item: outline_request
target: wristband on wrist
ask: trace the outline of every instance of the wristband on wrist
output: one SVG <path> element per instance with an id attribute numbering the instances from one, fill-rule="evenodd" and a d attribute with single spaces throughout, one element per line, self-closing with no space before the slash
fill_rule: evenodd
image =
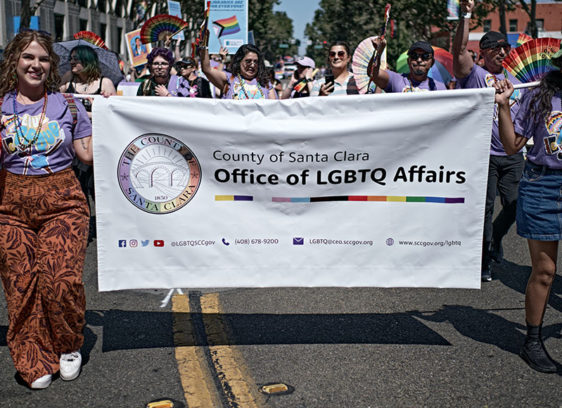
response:
<path id="1" fill-rule="evenodd" d="M 471 12 L 469 12 L 461 14 L 461 17 L 464 19 L 470 19 L 471 17 Z"/>

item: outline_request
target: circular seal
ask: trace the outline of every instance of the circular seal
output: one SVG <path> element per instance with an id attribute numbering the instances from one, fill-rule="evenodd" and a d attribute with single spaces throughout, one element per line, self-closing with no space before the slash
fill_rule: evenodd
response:
<path id="1" fill-rule="evenodd" d="M 191 150 L 182 142 L 172 137 L 163 134 L 147 133 L 138 137 L 127 146 L 120 158 L 117 171 L 118 182 L 123 193 L 130 202 L 138 208 L 146 212 L 154 214 L 167 214 L 178 210 L 184 206 L 193 198 L 199 187 L 201 180 L 201 168 L 199 162 Z"/>

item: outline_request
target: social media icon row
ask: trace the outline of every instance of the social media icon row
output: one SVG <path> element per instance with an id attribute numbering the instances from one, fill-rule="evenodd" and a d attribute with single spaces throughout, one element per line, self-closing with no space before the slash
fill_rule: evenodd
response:
<path id="1" fill-rule="evenodd" d="M 125 248 L 128 246 L 132 248 L 135 248 L 139 246 L 139 242 L 135 239 L 130 239 L 132 240 L 119 240 L 118 243 L 118 247 L 121 248 Z M 164 240 L 153 240 L 151 244 L 155 247 L 164 247 L 165 245 Z M 141 240 L 140 242 L 140 246 L 143 247 L 148 247 L 152 241 L 148 240 Z"/>

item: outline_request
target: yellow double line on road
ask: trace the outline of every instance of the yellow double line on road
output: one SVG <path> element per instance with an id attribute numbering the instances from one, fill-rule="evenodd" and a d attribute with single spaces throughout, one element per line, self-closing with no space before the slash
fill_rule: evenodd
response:
<path id="1" fill-rule="evenodd" d="M 261 408 L 265 406 L 265 399 L 258 391 L 255 383 L 250 376 L 239 351 L 229 343 L 226 327 L 221 317 L 222 313 L 220 306 L 218 294 L 212 293 L 201 296 L 200 300 L 204 331 L 205 344 L 198 345 L 198 338 L 201 338 L 201 333 L 197 334 L 192 315 L 189 299 L 186 295 L 175 295 L 172 300 L 172 309 L 174 313 L 174 341 L 176 345 L 176 359 L 186 401 L 190 408 L 216 408 L 220 407 Z"/>

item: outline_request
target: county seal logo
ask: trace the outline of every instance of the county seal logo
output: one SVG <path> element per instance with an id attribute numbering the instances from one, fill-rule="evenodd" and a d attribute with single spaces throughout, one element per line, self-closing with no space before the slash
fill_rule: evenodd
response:
<path id="1" fill-rule="evenodd" d="M 193 152 L 182 142 L 168 135 L 153 133 L 148 133 L 140 136 L 133 140 L 126 148 L 120 158 L 117 171 L 118 182 L 125 197 L 136 207 L 151 214 L 167 214 L 178 210 L 187 204 L 193 198 L 199 187 L 201 180 L 201 169 L 200 164 Z"/>

